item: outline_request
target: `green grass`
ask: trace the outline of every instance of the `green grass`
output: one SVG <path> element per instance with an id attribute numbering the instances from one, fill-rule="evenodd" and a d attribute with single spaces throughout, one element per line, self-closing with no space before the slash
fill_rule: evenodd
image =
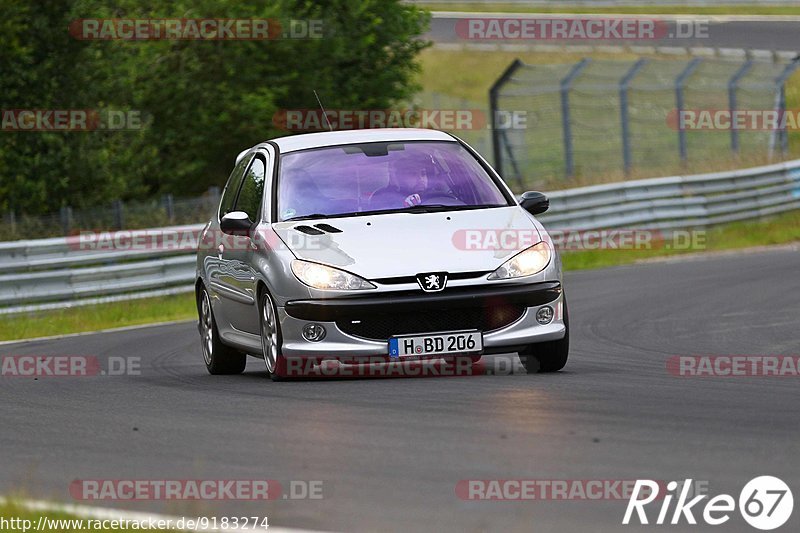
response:
<path id="1" fill-rule="evenodd" d="M 633 166 L 627 177 L 623 171 L 620 121 L 616 92 L 596 93 L 591 90 L 591 80 L 604 76 L 620 78 L 638 56 L 627 53 L 616 54 L 563 52 L 559 53 L 449 50 L 429 48 L 420 55 L 421 70 L 418 81 L 425 91 L 423 100 L 430 101 L 433 94 L 450 106 L 468 105 L 488 110 L 488 89 L 515 58 L 520 58 L 525 64 L 543 66 L 537 74 L 529 70 L 520 75 L 520 79 L 556 79 L 585 56 L 594 60 L 584 72 L 589 78 L 589 88 L 577 84 L 570 101 L 573 107 L 573 144 L 575 151 L 575 175 L 567 180 L 565 173 L 558 93 L 554 92 L 528 97 L 504 97 L 501 105 L 508 109 L 525 109 L 532 125 L 516 136 L 514 141 L 531 149 L 516 152 L 524 185 L 515 188 L 552 190 L 635 179 L 730 170 L 762 165 L 780 160 L 780 154 L 770 161 L 767 148 L 768 135 L 763 132 L 741 132 L 741 153 L 737 157 L 731 153 L 729 131 L 691 131 L 687 133 L 689 156 L 687 164 L 681 162 L 678 153 L 678 133 L 665 122 L 668 111 L 674 108 L 674 92 L 667 80 L 684 68 L 687 57 L 678 62 L 654 61 L 645 66 L 640 73 L 640 79 L 659 79 L 666 84 L 663 91 L 632 92 L 630 97 L 635 118 L 631 122 Z M 687 91 L 693 108 L 720 109 L 727 107 L 727 91 L 695 90 L 691 86 Z M 737 63 L 705 62 L 697 70 L 698 79 L 728 79 L 737 67 Z M 800 70 L 786 82 L 787 108 L 800 108 Z M 789 158 L 800 156 L 800 131 L 789 131 Z M 476 143 L 468 134 L 479 134 L 488 139 L 488 132 L 458 132 L 470 143 Z M 485 141 L 476 148 L 488 154 L 490 143 Z M 761 109 L 772 104 L 741 103 Z M 763 76 L 772 75 L 762 64 Z"/>
<path id="2" fill-rule="evenodd" d="M 4 341 L 90 331 L 176 320 L 196 318 L 197 313 L 193 293 L 171 296 L 78 307 L 71 309 L 59 310 L 28 314 L 14 315 L 0 319 L 0 341 Z"/>
<path id="3" fill-rule="evenodd" d="M 685 249 L 670 249 L 655 246 L 651 249 L 641 250 L 595 250 L 562 252 L 561 256 L 564 270 L 580 270 L 630 264 L 653 258 L 674 256 L 684 254 L 740 249 L 759 246 L 784 244 L 796 242 L 800 242 L 800 210 L 796 210 L 762 221 L 737 222 L 716 227 L 706 230 L 704 247 Z"/>
<path id="4" fill-rule="evenodd" d="M 31 522 L 8 522 L 5 527 L 0 530 L 4 532 L 23 531 L 23 526 L 28 528 L 27 531 L 35 531 L 41 516 L 47 519 L 65 521 L 56 524 L 49 522 L 50 527 L 46 527 L 48 523 L 43 521 L 41 533 L 76 533 L 89 530 L 88 520 L 92 520 L 92 526 L 98 523 L 93 519 L 81 519 L 64 512 L 38 511 L 29 510 L 12 502 L 0 503 L 0 520 L 8 521 L 13 519 L 26 520 Z M 131 531 L 142 531 L 142 528 L 115 528 L 107 527 L 100 529 L 91 528 L 91 531 L 106 531 L 110 532 Z M 111 525 L 111 522 L 106 522 L 99 525 Z M 176 531 L 163 529 L 159 531 Z"/>
<path id="5" fill-rule="evenodd" d="M 588 54 L 580 53 L 561 53 L 557 54 L 538 52 L 512 52 L 496 51 L 486 52 L 445 50 L 429 48 L 420 53 L 419 57 L 422 70 L 418 80 L 424 91 L 443 94 L 457 98 L 462 98 L 482 103 L 488 108 L 488 91 L 492 85 L 512 62 L 517 57 L 527 64 L 575 64 Z M 625 60 L 634 60 L 639 56 L 624 54 L 593 54 L 592 57 Z"/>
<path id="6" fill-rule="evenodd" d="M 566 5 L 553 2 L 546 5 L 529 5 L 509 3 L 476 2 L 443 3 L 435 2 L 421 2 L 419 6 L 434 11 L 493 12 L 528 13 L 558 13 L 591 14 L 684 14 L 711 15 L 795 15 L 800 14 L 800 6 L 753 5 L 745 5 L 685 6 L 582 6 Z"/>

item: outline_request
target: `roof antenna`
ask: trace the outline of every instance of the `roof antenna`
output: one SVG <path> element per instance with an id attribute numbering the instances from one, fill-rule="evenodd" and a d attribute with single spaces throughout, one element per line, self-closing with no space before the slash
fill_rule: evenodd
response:
<path id="1" fill-rule="evenodd" d="M 319 97 L 316 90 L 313 90 L 314 94 L 323 113 L 323 117 L 324 117 L 326 122 L 328 125 L 330 131 L 333 132 L 334 130 L 332 125 L 329 120 L 327 116 L 327 114 Z"/>

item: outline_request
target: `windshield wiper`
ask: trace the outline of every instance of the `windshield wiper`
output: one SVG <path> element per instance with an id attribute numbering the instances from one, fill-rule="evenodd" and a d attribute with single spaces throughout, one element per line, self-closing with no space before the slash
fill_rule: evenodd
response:
<path id="1" fill-rule="evenodd" d="M 422 204 L 396 210 L 392 212 L 430 213 L 444 211 L 453 211 L 470 210 L 499 207 L 508 207 L 504 204 L 474 205 L 457 205 L 435 204 Z"/>
<path id="2" fill-rule="evenodd" d="M 315 214 L 311 214 L 293 217 L 283 220 L 283 222 L 297 221 L 306 220 L 329 218 L 335 216 L 341 216 L 339 215 L 334 215 L 318 213 L 313 213 Z"/>
<path id="3" fill-rule="evenodd" d="M 393 212 L 397 212 L 426 213 L 438 211 L 455 207 L 442 204 L 421 204 L 419 205 L 415 205 L 393 210 Z"/>

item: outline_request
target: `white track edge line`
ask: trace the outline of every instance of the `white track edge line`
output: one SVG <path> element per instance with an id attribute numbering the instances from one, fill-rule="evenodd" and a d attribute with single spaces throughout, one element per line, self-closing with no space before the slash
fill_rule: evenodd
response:
<path id="1" fill-rule="evenodd" d="M 138 330 L 142 329 L 180 324 L 197 322 L 197 319 L 185 319 L 127 326 L 66 334 L 25 339 L 21 339 L 5 341 L 0 341 L 0 346 L 29 343 L 40 341 L 57 340 L 99 334 L 112 333 Z"/>

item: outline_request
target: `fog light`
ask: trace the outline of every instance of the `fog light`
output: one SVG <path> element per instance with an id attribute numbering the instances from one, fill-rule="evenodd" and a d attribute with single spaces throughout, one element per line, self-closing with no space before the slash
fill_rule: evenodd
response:
<path id="1" fill-rule="evenodd" d="M 554 311 L 552 307 L 548 306 L 543 306 L 538 310 L 536 314 L 536 318 L 539 323 L 543 325 L 549 324 L 552 320 L 554 315 Z"/>
<path id="2" fill-rule="evenodd" d="M 302 336 L 308 341 L 312 342 L 316 342 L 321 341 L 325 337 L 326 333 L 325 327 L 320 324 L 314 323 L 309 323 L 302 327 Z"/>

